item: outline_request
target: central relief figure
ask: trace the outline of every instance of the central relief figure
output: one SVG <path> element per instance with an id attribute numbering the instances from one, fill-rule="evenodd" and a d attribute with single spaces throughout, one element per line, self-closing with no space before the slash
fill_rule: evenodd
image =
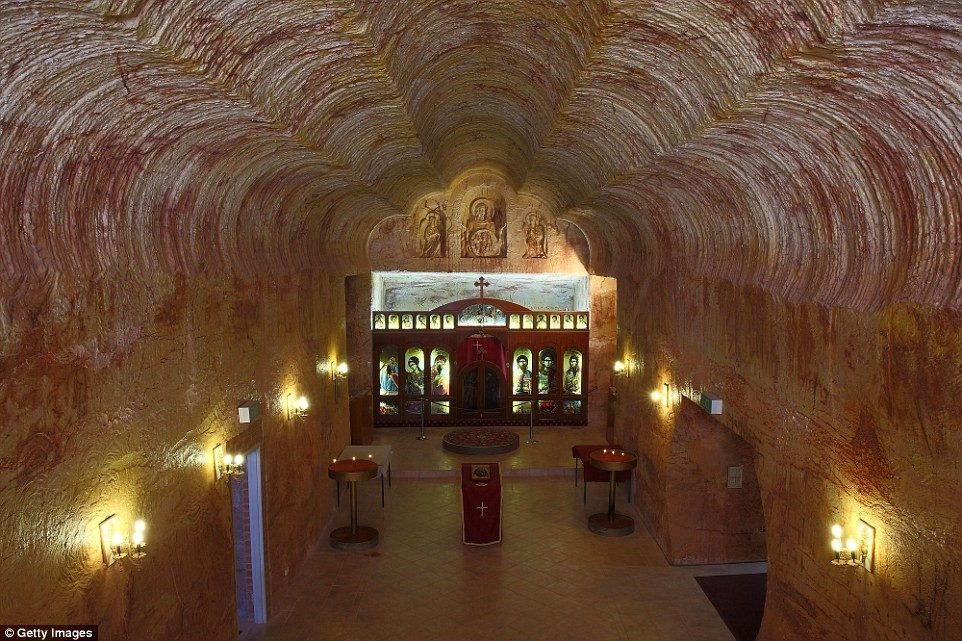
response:
<path id="1" fill-rule="evenodd" d="M 501 199 L 483 195 L 472 200 L 469 206 L 465 219 L 461 242 L 462 250 L 462 257 L 505 257 L 507 248 L 506 219 L 504 203 Z"/>

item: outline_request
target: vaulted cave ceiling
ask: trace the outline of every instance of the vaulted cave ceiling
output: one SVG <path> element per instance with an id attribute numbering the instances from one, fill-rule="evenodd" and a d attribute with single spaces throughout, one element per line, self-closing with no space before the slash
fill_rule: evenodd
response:
<path id="1" fill-rule="evenodd" d="M 465 170 L 489 166 L 587 232 L 602 272 L 616 264 L 650 270 L 670 265 L 763 288 L 786 298 L 870 309 L 901 299 L 958 308 L 962 302 L 962 5 L 955 0 L 898 2 L 839 0 L 657 0 L 22 0 L 0 1 L 2 63 L 0 213 L 0 269 L 7 284 L 52 274 L 95 275 L 118 265 L 170 270 L 285 271 L 310 266 L 364 265 L 367 233 L 384 217 L 405 214 L 425 192 L 444 188 Z"/>

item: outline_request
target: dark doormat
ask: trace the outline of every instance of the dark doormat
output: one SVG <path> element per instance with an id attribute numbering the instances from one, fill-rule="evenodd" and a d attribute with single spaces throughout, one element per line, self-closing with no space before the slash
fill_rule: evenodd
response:
<path id="1" fill-rule="evenodd" d="M 695 578 L 737 641 L 755 641 L 761 625 L 765 602 L 767 574 L 763 573 L 754 574 L 701 576 Z"/>

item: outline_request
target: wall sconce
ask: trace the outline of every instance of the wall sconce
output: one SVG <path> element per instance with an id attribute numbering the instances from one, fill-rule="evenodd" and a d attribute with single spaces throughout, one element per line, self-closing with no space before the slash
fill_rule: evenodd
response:
<path id="1" fill-rule="evenodd" d="M 145 556 L 145 537 L 146 523 L 141 519 L 135 521 L 129 542 L 120 524 L 119 518 L 115 514 L 108 517 L 100 523 L 101 547 L 104 564 L 110 566 L 117 560 L 129 556 L 133 558 L 141 558 Z"/>
<path id="2" fill-rule="evenodd" d="M 662 392 L 657 389 L 651 391 L 649 395 L 651 400 L 656 403 L 662 400 Z"/>
<path id="3" fill-rule="evenodd" d="M 289 421 L 296 417 L 300 417 L 302 418 L 306 416 L 309 405 L 308 399 L 302 395 L 299 397 L 295 398 L 293 394 L 288 394 L 286 398 L 287 412 L 287 417 Z"/>
<path id="4" fill-rule="evenodd" d="M 335 399 L 338 399 L 339 386 L 339 382 L 347 378 L 349 371 L 349 367 L 347 363 L 343 361 L 336 365 L 332 360 L 330 366 L 331 376 L 334 384 L 335 392 Z"/>
<path id="5" fill-rule="evenodd" d="M 859 519 L 855 537 L 846 537 L 843 545 L 844 530 L 840 524 L 834 524 L 831 529 L 832 539 L 831 546 L 835 556 L 831 564 L 838 566 L 861 566 L 870 572 L 874 572 L 874 548 L 875 528 L 864 521 Z"/>
<path id="6" fill-rule="evenodd" d="M 131 541 L 130 556 L 133 558 L 143 558 L 146 554 L 145 549 L 146 545 L 145 540 L 146 523 L 141 519 L 140 520 L 135 521 Z"/>
<path id="7" fill-rule="evenodd" d="M 213 453 L 213 457 L 215 469 L 215 480 L 219 480 L 223 475 L 232 476 L 240 476 L 244 474 L 244 469 L 243 465 L 245 460 L 242 454 L 231 455 L 224 453 L 224 446 L 220 444 L 214 447 Z"/>
<path id="8" fill-rule="evenodd" d="M 620 360 L 615 362 L 613 366 L 614 372 L 616 376 L 626 376 L 627 378 L 631 378 L 634 367 L 633 361 L 631 357 L 627 357 L 622 361 Z"/>
<path id="9" fill-rule="evenodd" d="M 343 361 L 336 365 L 333 361 L 330 364 L 330 368 L 332 379 L 336 382 L 345 378 L 346 378 L 349 372 L 349 367 L 347 363 Z"/>

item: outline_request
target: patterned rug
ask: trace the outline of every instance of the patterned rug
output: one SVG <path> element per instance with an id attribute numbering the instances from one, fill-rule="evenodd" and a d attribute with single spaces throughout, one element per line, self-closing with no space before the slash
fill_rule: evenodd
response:
<path id="1" fill-rule="evenodd" d="M 518 449 L 520 445 L 520 438 L 517 433 L 508 430 L 493 428 L 472 428 L 455 430 L 445 434 L 442 443 L 445 450 L 460 454 L 481 456 L 510 453 Z"/>

